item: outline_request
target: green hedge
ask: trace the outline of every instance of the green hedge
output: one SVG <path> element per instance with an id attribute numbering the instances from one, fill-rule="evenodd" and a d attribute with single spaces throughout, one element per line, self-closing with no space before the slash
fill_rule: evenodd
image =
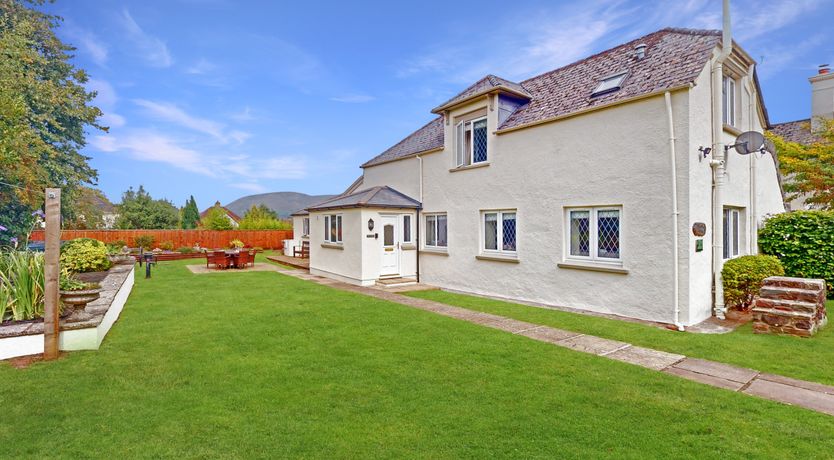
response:
<path id="1" fill-rule="evenodd" d="M 774 216 L 768 219 L 759 233 L 759 246 L 763 253 L 778 256 L 788 276 L 826 279 L 829 297 L 834 286 L 834 211 L 795 211 Z"/>
<path id="2" fill-rule="evenodd" d="M 748 255 L 729 260 L 723 265 L 722 276 L 724 290 L 725 304 L 729 307 L 744 310 L 749 308 L 760 289 L 763 281 L 766 277 L 784 275 L 784 268 L 777 257 L 768 255 Z"/>

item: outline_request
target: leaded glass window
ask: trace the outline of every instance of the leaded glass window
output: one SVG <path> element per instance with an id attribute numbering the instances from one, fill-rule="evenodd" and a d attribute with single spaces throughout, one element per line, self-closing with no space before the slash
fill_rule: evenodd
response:
<path id="1" fill-rule="evenodd" d="M 432 214 L 425 216 L 425 229 L 426 227 L 425 243 L 425 247 L 443 248 L 447 247 L 448 243 L 447 222 L 447 216 L 444 214 Z"/>
<path id="2" fill-rule="evenodd" d="M 411 215 L 403 215 L 403 243 L 411 243 Z"/>
<path id="3" fill-rule="evenodd" d="M 604 207 L 593 207 L 580 209 L 568 209 L 567 214 L 567 252 L 566 257 L 609 262 L 617 262 L 622 259 L 621 246 L 621 216 L 622 212 L 620 208 Z"/>
<path id="4" fill-rule="evenodd" d="M 459 167 L 477 163 L 485 162 L 488 160 L 487 143 L 488 138 L 487 123 L 487 117 L 459 122 L 455 128 L 455 165 Z"/>
<path id="5" fill-rule="evenodd" d="M 472 153 L 472 163 L 478 163 L 487 161 L 487 120 L 484 118 L 473 122 L 472 137 L 473 148 Z"/>
<path id="6" fill-rule="evenodd" d="M 515 253 L 517 249 L 516 242 L 516 213 L 513 209 L 506 211 L 491 211 L 482 213 L 483 219 L 483 244 L 482 249 L 486 252 L 504 252 Z"/>

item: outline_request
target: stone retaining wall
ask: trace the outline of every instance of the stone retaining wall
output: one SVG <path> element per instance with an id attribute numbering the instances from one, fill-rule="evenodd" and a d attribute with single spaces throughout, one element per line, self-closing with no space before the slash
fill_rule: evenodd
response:
<path id="1" fill-rule="evenodd" d="M 805 337 L 809 337 L 813 335 L 828 322 L 825 306 L 826 294 L 825 281 L 818 279 L 792 278 L 786 277 L 771 277 L 764 280 L 762 287 L 752 310 L 754 333 L 768 333 L 787 334 Z"/>

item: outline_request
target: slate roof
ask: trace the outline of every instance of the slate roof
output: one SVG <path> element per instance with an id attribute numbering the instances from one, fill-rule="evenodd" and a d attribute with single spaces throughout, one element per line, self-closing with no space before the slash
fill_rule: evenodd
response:
<path id="1" fill-rule="evenodd" d="M 306 209 L 310 212 L 320 211 L 333 209 L 356 208 L 411 208 L 418 209 L 421 207 L 421 203 L 390 187 L 386 186 L 377 186 L 334 198 L 312 206 Z"/>
<path id="2" fill-rule="evenodd" d="M 820 138 L 812 134 L 811 129 L 811 119 L 805 119 L 789 122 L 776 124 L 771 127 L 770 131 L 788 141 L 806 145 L 821 141 Z"/>
<path id="3" fill-rule="evenodd" d="M 712 50 L 721 42 L 721 32 L 717 30 L 703 30 L 666 28 L 552 71 L 515 83 L 490 75 L 480 80 L 439 107 L 444 107 L 456 101 L 462 101 L 491 88 L 505 87 L 528 93 L 530 100 L 519 108 L 498 127 L 499 131 L 523 126 L 570 114 L 582 110 L 682 86 L 694 82 L 711 57 Z M 443 147 L 444 134 L 442 117 L 438 117 L 381 154 L 361 166 L 367 167 Z M 625 71 L 629 72 L 618 91 L 592 98 L 591 94 L 602 79 Z M 645 56 L 642 60 L 635 57 L 634 49 L 637 44 L 647 44 Z"/>
<path id="4" fill-rule="evenodd" d="M 529 99 L 533 96 L 526 90 L 522 84 L 516 83 L 491 74 L 486 76 L 431 111 L 434 113 L 440 113 L 445 107 L 452 106 L 476 96 L 498 89 L 503 89 L 515 93 L 520 96 L 525 97 Z"/>
<path id="5" fill-rule="evenodd" d="M 434 119 L 395 145 L 376 157 L 362 165 L 362 167 L 370 166 L 406 157 L 418 153 L 440 148 L 444 146 L 443 116 Z"/>

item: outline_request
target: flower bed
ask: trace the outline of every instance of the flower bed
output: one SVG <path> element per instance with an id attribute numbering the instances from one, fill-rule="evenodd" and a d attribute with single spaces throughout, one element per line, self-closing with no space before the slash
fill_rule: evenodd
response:
<path id="1" fill-rule="evenodd" d="M 121 264 L 113 266 L 109 271 L 85 275 L 88 280 L 101 277 L 99 283 L 102 289 L 98 299 L 88 304 L 84 310 L 67 312 L 61 319 L 59 344 L 60 350 L 93 350 L 98 349 L 105 336 L 118 318 L 132 289 L 134 282 L 134 265 Z M 42 319 L 23 321 L 8 321 L 0 325 L 0 359 L 4 359 L 42 353 L 44 342 L 43 330 L 44 326 Z"/>

